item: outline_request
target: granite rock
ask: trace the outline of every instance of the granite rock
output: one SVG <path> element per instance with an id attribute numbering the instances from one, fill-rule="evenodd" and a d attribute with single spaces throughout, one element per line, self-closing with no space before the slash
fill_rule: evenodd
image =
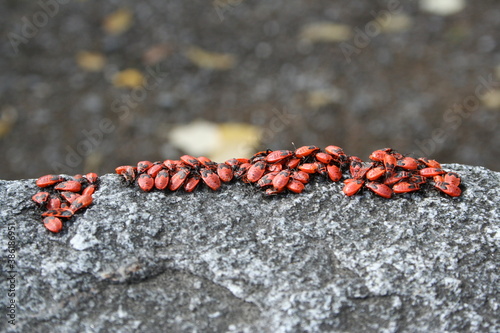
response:
<path id="1" fill-rule="evenodd" d="M 500 174 L 481 167 L 449 164 L 443 168 L 461 173 L 465 192 L 459 198 L 450 198 L 433 190 L 400 196 L 391 200 L 376 197 L 370 192 L 350 198 L 342 194 L 340 185 L 318 180 L 308 185 L 304 194 L 267 197 L 247 184 L 231 184 L 216 193 L 204 188 L 192 194 L 155 192 L 143 193 L 135 187 L 127 187 L 116 174 L 103 175 L 92 206 L 66 223 L 61 234 L 52 234 L 42 226 L 39 209 L 29 199 L 37 190 L 33 180 L 0 181 L 2 267 L 0 288 L 2 304 L 10 303 L 8 279 L 14 276 L 16 326 L 9 324 L 4 314 L 0 323 L 0 331 L 45 332 L 134 332 L 225 332 L 373 331 L 384 332 L 500 332 L 499 266 Z M 6 260 L 9 248 L 9 225 L 15 242 L 15 263 L 10 269 Z"/>

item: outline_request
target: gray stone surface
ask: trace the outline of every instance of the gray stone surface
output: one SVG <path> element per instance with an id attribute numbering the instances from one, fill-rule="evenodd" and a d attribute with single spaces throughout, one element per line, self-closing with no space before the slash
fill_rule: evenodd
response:
<path id="1" fill-rule="evenodd" d="M 93 206 L 67 223 L 60 234 L 52 234 L 43 228 L 38 209 L 29 199 L 36 190 L 33 180 L 0 181 L 2 256 L 7 253 L 7 223 L 15 224 L 16 260 L 16 327 L 19 332 L 177 332 L 246 331 L 280 332 L 321 331 L 352 332 L 370 331 L 387 332 L 500 332 L 499 265 L 499 231 L 500 173 L 481 168 L 450 163 L 444 168 L 461 173 L 465 189 L 462 197 L 452 199 L 431 191 L 386 200 L 367 193 L 350 199 L 341 193 L 341 185 L 318 181 L 308 186 L 305 194 L 268 198 L 245 184 L 233 184 L 216 193 L 204 189 L 193 194 L 142 193 L 135 187 L 125 187 L 117 175 L 104 175 Z M 7 303 L 8 275 L 4 261 L 0 285 L 2 305 Z M 2 313 L 0 331 L 8 331 L 12 328 Z"/>

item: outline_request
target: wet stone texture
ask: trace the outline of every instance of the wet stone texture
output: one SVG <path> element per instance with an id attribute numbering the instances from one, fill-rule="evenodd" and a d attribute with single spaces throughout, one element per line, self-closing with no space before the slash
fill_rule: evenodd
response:
<path id="1" fill-rule="evenodd" d="M 205 188 L 192 194 L 176 193 L 143 193 L 135 187 L 126 187 L 117 175 L 104 175 L 92 206 L 66 223 L 61 234 L 52 234 L 43 227 L 38 209 L 29 199 L 37 190 L 33 180 L 0 181 L 2 253 L 7 249 L 7 223 L 15 223 L 16 255 L 16 329 L 25 332 L 104 332 L 109 330 L 152 332 L 222 332 L 226 331 L 265 332 L 333 331 L 428 332 L 496 332 L 500 331 L 499 266 L 500 173 L 481 168 L 449 163 L 444 169 L 457 171 L 463 176 L 464 192 L 462 197 L 452 199 L 432 190 L 385 200 L 367 192 L 350 199 L 341 193 L 341 184 L 318 181 L 308 185 L 305 194 L 267 198 L 246 184 L 232 184 L 215 193 Z M 3 265 L 1 280 L 2 302 L 7 299 L 6 269 Z M 13 329 L 2 314 L 0 332 Z"/>

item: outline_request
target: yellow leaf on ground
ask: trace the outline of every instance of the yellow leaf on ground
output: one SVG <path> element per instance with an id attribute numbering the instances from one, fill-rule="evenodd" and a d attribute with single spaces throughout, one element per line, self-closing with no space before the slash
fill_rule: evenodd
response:
<path id="1" fill-rule="evenodd" d="M 316 23 L 309 24 L 302 28 L 300 35 L 300 39 L 311 43 L 322 42 L 340 42 L 348 40 L 352 37 L 352 33 L 351 29 L 348 25 L 326 22 L 320 22 Z"/>
<path id="2" fill-rule="evenodd" d="M 91 71 L 96 72 L 102 70 L 106 62 L 106 59 L 104 55 L 98 52 L 81 51 L 76 54 L 76 61 L 79 67 L 87 71 Z"/>
<path id="3" fill-rule="evenodd" d="M 218 53 L 210 52 L 194 46 L 192 46 L 187 50 L 185 54 L 188 59 L 198 66 L 202 68 L 220 70 L 226 70 L 230 69 L 234 67 L 236 63 L 236 58 L 234 55 L 225 53 Z"/>
<path id="4" fill-rule="evenodd" d="M 230 158 L 237 157 L 247 157 L 253 154 L 253 152 L 260 143 L 261 131 L 258 127 L 252 125 L 241 123 L 226 123 L 218 124 L 202 120 L 198 120 L 189 124 L 176 126 L 169 131 L 168 138 L 172 145 L 186 153 L 195 156 L 205 156 L 217 162 L 222 162 Z"/>
<path id="5" fill-rule="evenodd" d="M 8 134 L 12 129 L 14 126 L 18 118 L 18 110 L 11 106 L 5 106 L 0 112 L 0 138 L 2 138 Z"/>
<path id="6" fill-rule="evenodd" d="M 482 96 L 482 101 L 485 106 L 486 107 L 490 109 L 500 109 L 500 90 L 491 90 Z"/>
<path id="7" fill-rule="evenodd" d="M 343 95 L 342 91 L 337 89 L 333 88 L 331 89 L 323 89 L 315 90 L 308 92 L 307 100 L 307 104 L 311 107 L 316 109 L 330 104 L 338 103 L 342 101 Z"/>
<path id="8" fill-rule="evenodd" d="M 207 155 L 216 148 L 220 141 L 218 125 L 207 121 L 198 120 L 188 124 L 174 126 L 169 132 L 168 137 L 172 145 L 191 155 L 198 156 Z"/>
<path id="9" fill-rule="evenodd" d="M 128 30 L 132 24 L 133 18 L 132 12 L 126 8 L 122 8 L 105 17 L 103 24 L 103 27 L 106 33 L 112 35 L 118 35 Z"/>
<path id="10" fill-rule="evenodd" d="M 261 129 L 253 125 L 242 123 L 224 123 L 219 126 L 221 141 L 213 152 L 210 153 L 208 157 L 215 161 L 224 161 L 231 158 L 238 157 L 250 157 L 255 151 L 255 150 L 259 145 L 261 139 L 262 133 Z"/>
<path id="11" fill-rule="evenodd" d="M 127 69 L 122 71 L 115 74 L 112 80 L 114 86 L 121 88 L 135 88 L 141 86 L 145 83 L 145 79 L 143 74 L 139 70 L 130 68 L 132 69 Z"/>
<path id="12" fill-rule="evenodd" d="M 432 14 L 443 16 L 452 15 L 457 13 L 461 11 L 465 8 L 466 4 L 465 0 L 420 0 L 420 8 L 423 10 Z"/>
<path id="13" fill-rule="evenodd" d="M 412 23 L 412 19 L 408 15 L 402 14 L 390 14 L 387 16 L 378 16 L 375 21 L 380 24 L 382 32 L 389 33 L 396 33 L 404 31 L 411 27 Z"/>

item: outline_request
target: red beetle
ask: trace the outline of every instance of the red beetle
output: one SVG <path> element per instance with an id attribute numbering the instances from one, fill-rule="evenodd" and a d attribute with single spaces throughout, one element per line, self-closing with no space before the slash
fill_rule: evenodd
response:
<path id="1" fill-rule="evenodd" d="M 194 191 L 200 182 L 201 179 L 199 175 L 195 173 L 191 173 L 191 175 L 189 176 L 184 184 L 184 190 L 189 193 Z"/>
<path id="2" fill-rule="evenodd" d="M 49 193 L 47 192 L 39 192 L 32 196 L 32 200 L 36 203 L 40 205 L 41 205 L 47 202 L 49 197 Z"/>
<path id="3" fill-rule="evenodd" d="M 366 176 L 367 179 L 371 181 L 373 181 L 378 179 L 382 177 L 385 173 L 385 168 L 383 165 L 380 165 L 376 166 L 367 171 Z"/>
<path id="4" fill-rule="evenodd" d="M 327 165 L 327 169 L 328 175 L 330 179 L 331 180 L 335 182 L 339 181 L 342 177 L 342 173 L 340 168 L 333 164 L 329 164 L 331 165 Z"/>
<path id="5" fill-rule="evenodd" d="M 458 187 L 459 186 L 461 182 L 461 178 L 460 177 L 457 173 L 453 172 L 449 172 L 444 175 L 444 182 Z"/>
<path id="6" fill-rule="evenodd" d="M 238 158 L 235 160 L 237 160 L 239 165 L 246 163 L 251 163 L 250 159 L 246 158 Z"/>
<path id="7" fill-rule="evenodd" d="M 320 162 L 314 162 L 317 166 L 317 173 L 323 176 L 327 176 L 328 174 L 327 168 L 326 165 Z"/>
<path id="8" fill-rule="evenodd" d="M 129 166 L 125 165 L 127 166 L 120 166 L 115 169 L 115 171 L 117 174 L 122 175 L 127 182 L 130 183 L 134 181 L 136 177 L 136 168 Z"/>
<path id="9" fill-rule="evenodd" d="M 203 168 L 200 171 L 202 180 L 207 186 L 213 190 L 217 190 L 221 187 L 221 183 L 220 179 L 217 175 L 216 173 L 211 170 Z"/>
<path id="10" fill-rule="evenodd" d="M 156 162 L 147 170 L 147 174 L 153 178 L 155 178 L 159 172 L 160 171 L 164 168 L 164 167 L 163 163 Z"/>
<path id="11" fill-rule="evenodd" d="M 144 174 L 140 174 L 137 180 L 137 182 L 139 186 L 143 191 L 147 192 L 151 191 L 154 186 L 154 180 L 151 176 L 146 173 L 142 173 Z"/>
<path id="12" fill-rule="evenodd" d="M 266 156 L 266 162 L 271 163 L 275 163 L 283 160 L 293 155 L 293 152 L 289 150 L 277 150 L 270 153 L 270 154 Z"/>
<path id="13" fill-rule="evenodd" d="M 46 175 L 41 177 L 36 180 L 36 184 L 37 186 L 42 188 L 50 186 L 61 182 L 65 180 L 66 179 L 62 176 L 58 175 Z"/>
<path id="14" fill-rule="evenodd" d="M 217 163 L 214 162 L 210 159 L 204 156 L 201 156 L 196 158 L 200 163 L 202 167 L 203 166 L 206 168 L 214 168 L 214 166 L 217 167 Z"/>
<path id="15" fill-rule="evenodd" d="M 291 179 L 286 186 L 286 188 L 290 191 L 294 193 L 302 193 L 305 187 L 303 183 L 297 180 L 293 179 Z"/>
<path id="16" fill-rule="evenodd" d="M 294 154 L 297 158 L 301 158 L 309 156 L 318 151 L 320 148 L 316 146 L 312 145 L 310 146 L 304 146 L 300 147 L 295 150 Z"/>
<path id="17" fill-rule="evenodd" d="M 175 171 L 177 167 L 178 163 L 177 165 L 176 161 L 169 159 L 168 159 L 164 161 L 163 164 L 169 171 Z"/>
<path id="18" fill-rule="evenodd" d="M 235 167 L 240 165 L 241 163 L 235 158 L 231 158 L 233 159 L 226 160 L 224 163 L 232 167 Z"/>
<path id="19" fill-rule="evenodd" d="M 419 174 L 424 177 L 433 177 L 439 175 L 445 174 L 446 173 L 443 169 L 431 167 L 427 167 L 429 168 L 426 168 L 419 170 Z"/>
<path id="20" fill-rule="evenodd" d="M 257 186 L 262 188 L 263 187 L 271 186 L 274 178 L 279 172 L 272 172 L 265 174 L 262 178 L 261 177 L 257 183 Z"/>
<path id="21" fill-rule="evenodd" d="M 233 175 L 234 175 L 232 167 L 227 164 L 223 163 L 219 163 L 217 166 L 217 174 L 222 182 L 229 182 L 233 179 Z"/>
<path id="22" fill-rule="evenodd" d="M 418 168 L 418 164 L 417 160 L 411 157 L 405 157 L 402 159 L 397 161 L 396 166 L 400 167 L 406 170 L 415 170 Z"/>
<path id="23" fill-rule="evenodd" d="M 249 170 L 252 165 L 251 163 L 244 163 L 240 165 L 239 165 L 234 172 L 234 177 L 237 179 L 241 179 L 245 173 Z"/>
<path id="24" fill-rule="evenodd" d="M 174 191 L 175 191 L 181 187 L 186 180 L 190 173 L 190 170 L 186 168 L 181 168 L 171 177 L 169 185 L 169 190 Z"/>
<path id="25" fill-rule="evenodd" d="M 61 193 L 61 197 L 69 203 L 71 203 L 70 204 L 80 196 L 81 195 L 73 192 L 67 191 L 65 191 Z M 85 193 L 85 190 L 84 191 Z"/>
<path id="26" fill-rule="evenodd" d="M 44 226 L 50 231 L 54 233 L 57 233 L 61 231 L 63 226 L 62 222 L 59 218 L 52 216 L 48 216 L 43 219 Z"/>
<path id="27" fill-rule="evenodd" d="M 298 166 L 298 169 L 309 174 L 313 174 L 317 172 L 318 170 L 318 165 L 315 163 L 305 163 Z"/>
<path id="28" fill-rule="evenodd" d="M 93 201 L 92 196 L 87 195 L 83 195 L 79 197 L 71 204 L 71 205 L 69 209 L 73 214 L 77 212 L 79 210 L 88 207 Z"/>
<path id="29" fill-rule="evenodd" d="M 340 161 L 344 161 L 348 159 L 342 148 L 338 147 L 339 146 L 330 145 L 325 148 L 325 150 L 328 154 L 332 155 L 335 159 Z"/>
<path id="30" fill-rule="evenodd" d="M 386 170 L 386 174 L 388 175 L 392 175 L 394 172 L 397 161 L 395 157 L 394 156 L 390 154 L 386 154 L 384 157 L 384 166 Z"/>
<path id="31" fill-rule="evenodd" d="M 371 153 L 369 157 L 372 160 L 378 162 L 384 162 L 384 159 L 387 154 L 389 153 L 382 149 L 378 150 L 376 150 Z"/>
<path id="32" fill-rule="evenodd" d="M 393 185 L 392 189 L 394 193 L 399 193 L 397 194 L 412 192 L 420 190 L 420 186 L 416 183 L 411 183 L 406 181 L 402 181 L 398 183 L 394 185 Z"/>
<path id="33" fill-rule="evenodd" d="M 143 173 L 149 169 L 153 164 L 152 162 L 148 161 L 139 161 L 137 165 L 137 171 L 139 174 Z"/>
<path id="34" fill-rule="evenodd" d="M 350 173 L 353 178 L 359 179 L 363 179 L 368 171 L 372 168 L 372 164 L 366 164 L 362 162 L 357 161 L 353 161 L 350 165 Z"/>
<path id="35" fill-rule="evenodd" d="M 94 194 L 97 188 L 98 187 L 94 184 L 88 186 L 82 191 L 82 195 L 90 195 Z"/>
<path id="36" fill-rule="evenodd" d="M 290 177 L 295 180 L 302 182 L 303 184 L 307 184 L 309 182 L 310 178 L 309 174 L 303 171 L 298 170 L 292 172 Z"/>
<path id="37" fill-rule="evenodd" d="M 349 170 L 351 177 L 356 178 L 361 178 L 357 176 L 363 165 L 361 161 L 352 161 L 349 166 Z"/>
<path id="38" fill-rule="evenodd" d="M 96 173 L 90 172 L 85 175 L 85 177 L 89 182 L 93 184 L 97 182 L 98 179 L 98 175 Z"/>
<path id="39" fill-rule="evenodd" d="M 285 164 L 285 167 L 289 169 L 295 169 L 300 164 L 301 160 L 300 158 L 291 157 Z"/>
<path id="40" fill-rule="evenodd" d="M 461 195 L 461 190 L 458 186 L 445 182 L 438 182 L 433 186 L 439 190 L 448 195 L 453 197 L 457 197 Z"/>
<path id="41" fill-rule="evenodd" d="M 73 176 L 73 180 L 77 181 L 83 184 L 84 182 L 85 184 L 87 180 L 88 179 L 83 176 L 84 175 L 79 174 L 77 174 Z"/>
<path id="42" fill-rule="evenodd" d="M 434 182 L 438 183 L 436 182 L 444 182 L 444 178 L 443 175 L 437 175 L 432 177 L 434 181 Z M 420 176 L 419 177 L 425 178 L 427 177 Z"/>
<path id="43" fill-rule="evenodd" d="M 345 184 L 343 188 L 343 192 L 348 196 L 351 196 L 355 194 L 361 189 L 365 182 L 364 180 L 358 179 L 349 179 L 345 181 Z"/>
<path id="44" fill-rule="evenodd" d="M 204 167 L 207 169 L 209 169 L 215 172 L 217 171 L 217 168 L 219 163 L 214 162 L 205 157 L 198 157 L 198 159 L 200 162 L 202 167 Z M 204 159 L 206 160 L 203 160 Z"/>
<path id="45" fill-rule="evenodd" d="M 269 196 L 271 195 L 275 195 L 280 193 L 284 191 L 285 191 L 286 187 L 284 187 L 281 189 L 277 189 L 273 187 L 274 188 L 270 188 L 266 189 L 265 194 Z"/>
<path id="46" fill-rule="evenodd" d="M 269 149 L 262 151 L 260 151 L 256 153 L 250 158 L 252 164 L 253 163 L 262 160 L 271 152 L 273 151 Z"/>
<path id="47" fill-rule="evenodd" d="M 159 171 L 155 178 L 155 188 L 159 190 L 163 190 L 166 189 L 169 183 L 170 177 L 169 171 L 165 169 L 163 169 Z"/>
<path id="48" fill-rule="evenodd" d="M 279 163 L 275 163 L 273 164 L 267 164 L 267 166 L 266 170 L 269 172 L 273 172 L 278 171 L 278 172 L 283 170 L 283 165 Z"/>
<path id="49" fill-rule="evenodd" d="M 400 171 L 393 174 L 389 177 L 385 179 L 383 183 L 386 185 L 392 185 L 396 183 L 401 180 L 409 178 L 412 174 L 410 172 L 406 171 Z"/>
<path id="50" fill-rule="evenodd" d="M 382 197 L 387 198 L 391 198 L 391 197 L 393 193 L 392 189 L 386 185 L 380 183 L 369 181 L 371 182 L 367 182 L 365 186 L 376 194 Z"/>
<path id="51" fill-rule="evenodd" d="M 430 160 L 426 158 L 422 157 L 418 159 L 419 162 L 424 164 L 425 165 L 430 168 L 442 168 L 439 162 L 438 162 L 434 160 Z"/>
<path id="52" fill-rule="evenodd" d="M 82 187 L 82 185 L 80 182 L 72 180 L 68 181 L 66 181 L 59 183 L 54 187 L 56 191 L 57 190 L 64 191 L 76 192 L 80 192 Z"/>
<path id="53" fill-rule="evenodd" d="M 63 208 L 58 208 L 56 209 L 48 210 L 42 213 L 42 217 L 53 217 L 66 218 L 70 218 L 72 217 L 74 213 L 71 209 Z"/>
<path id="54" fill-rule="evenodd" d="M 317 152 L 319 153 L 316 153 L 315 157 L 317 161 L 326 164 L 328 164 L 333 161 L 333 157 L 329 154 L 321 152 Z"/>
<path id="55" fill-rule="evenodd" d="M 180 157 L 180 160 L 186 164 L 194 168 L 198 168 L 202 166 L 201 165 L 200 161 L 196 158 L 190 155 L 184 155 Z"/>
<path id="56" fill-rule="evenodd" d="M 408 182 L 413 183 L 419 184 L 419 185 L 423 184 L 427 182 L 427 178 L 419 175 L 412 175 L 408 180 Z M 440 175 L 439 177 L 441 177 Z"/>
<path id="57" fill-rule="evenodd" d="M 61 208 L 61 201 L 59 197 L 57 196 L 51 195 L 47 203 L 46 208 L 48 210 L 53 210 Z"/>
<path id="58" fill-rule="evenodd" d="M 262 161 L 257 161 L 256 163 L 251 166 L 248 170 L 246 174 L 246 178 L 248 182 L 253 183 L 257 182 L 264 174 L 267 165 L 266 162 Z"/>
<path id="59" fill-rule="evenodd" d="M 363 163 L 362 159 L 356 156 L 352 155 L 348 157 L 349 164 L 350 163 L 356 162 Z"/>
<path id="60" fill-rule="evenodd" d="M 273 187 L 277 190 L 281 190 L 285 188 L 289 181 L 291 173 L 290 170 L 282 170 L 276 175 L 272 181 Z"/>

